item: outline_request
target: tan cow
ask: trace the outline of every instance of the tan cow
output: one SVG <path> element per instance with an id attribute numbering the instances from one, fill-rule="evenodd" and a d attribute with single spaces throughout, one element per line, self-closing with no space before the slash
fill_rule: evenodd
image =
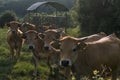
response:
<path id="1" fill-rule="evenodd" d="M 41 58 L 47 58 L 47 63 L 50 69 L 50 74 L 52 72 L 52 68 L 50 63 L 50 59 L 52 55 L 53 57 L 54 53 L 57 53 L 57 50 L 53 48 L 52 47 L 50 51 L 45 51 L 44 48 L 44 42 L 41 37 L 40 38 L 41 33 L 38 34 L 38 32 L 34 30 L 30 30 L 25 33 L 26 39 L 27 40 L 29 49 L 32 50 L 33 56 L 35 63 L 35 69 L 33 75 L 36 76 L 37 74 L 37 70 L 38 62 L 40 59 Z"/>
<path id="2" fill-rule="evenodd" d="M 100 70 L 102 65 L 106 65 L 106 66 L 111 68 L 112 70 L 112 80 L 116 80 L 117 72 L 117 71 L 120 67 L 120 41 L 117 37 L 109 35 L 109 36 L 103 38 L 97 41 L 91 42 L 82 42 L 85 40 L 80 40 L 77 38 L 72 37 L 68 36 L 65 37 L 60 40 L 61 44 L 61 52 L 60 65 L 66 67 L 70 67 L 72 68 L 72 72 L 76 74 L 76 76 L 75 74 L 76 80 L 79 80 L 80 76 L 85 75 L 87 75 L 91 77 L 91 76 L 93 72 L 93 70 L 97 69 Z"/>
<path id="3" fill-rule="evenodd" d="M 44 38 L 44 43 L 45 41 L 44 48 L 46 50 L 50 50 L 51 48 L 51 46 L 52 42 L 53 42 L 60 39 L 62 37 L 66 36 L 65 31 L 64 33 L 63 29 L 49 29 L 43 33 L 45 34 Z M 53 44 L 54 47 L 58 49 L 59 48 L 59 44 L 57 42 Z"/>
<path id="4" fill-rule="evenodd" d="M 33 24 L 26 22 L 24 24 L 23 22 L 20 28 L 20 29 L 23 33 L 22 38 L 24 39 L 24 43 L 27 43 L 25 39 L 23 38 L 25 37 L 24 33 L 30 30 L 36 30 L 36 26 Z"/>
<path id="5" fill-rule="evenodd" d="M 88 36 L 80 38 L 78 39 L 82 39 L 87 38 L 84 42 L 91 42 L 96 41 L 102 38 L 108 36 L 103 32 L 102 32 Z"/>
<path id="6" fill-rule="evenodd" d="M 36 26 L 33 24 L 26 22 L 22 24 L 20 28 L 20 30 L 24 33 L 29 30 L 36 30 Z"/>
<path id="7" fill-rule="evenodd" d="M 19 27 L 22 25 L 18 22 L 16 21 L 12 21 L 10 22 L 6 25 L 10 28 L 9 29 L 7 36 L 7 41 L 9 45 L 10 51 L 10 57 L 13 58 L 16 53 L 17 58 L 19 58 L 20 54 L 20 49 L 21 51 L 23 41 L 21 37 L 22 35 L 22 33 L 19 29 Z"/>
<path id="8" fill-rule="evenodd" d="M 49 50 L 48 49 L 50 50 L 51 45 L 52 46 L 57 49 L 61 48 L 58 46 L 60 46 L 58 42 L 55 40 L 59 39 L 58 40 L 63 37 L 68 35 L 64 34 L 66 33 L 61 31 L 63 30 L 58 30 L 58 31 L 55 29 L 50 29 L 46 31 L 45 32 L 44 40 L 45 44 L 44 46 L 45 50 Z M 106 36 L 107 35 L 103 32 L 99 32 L 101 33 L 91 35 L 89 36 L 83 37 L 78 39 L 82 39 L 86 38 L 88 39 L 84 41 L 86 42 L 90 42 L 98 40 Z M 69 80 L 70 80 L 70 75 L 71 76 L 68 72 L 70 72 L 67 68 L 67 72 L 66 70 L 67 73 L 64 73 L 67 75 L 65 75 L 68 79 L 69 77 Z"/>

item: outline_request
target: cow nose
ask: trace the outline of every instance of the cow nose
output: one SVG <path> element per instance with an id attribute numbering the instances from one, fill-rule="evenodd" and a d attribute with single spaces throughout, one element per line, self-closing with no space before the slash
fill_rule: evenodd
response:
<path id="1" fill-rule="evenodd" d="M 33 46 L 29 46 L 29 49 L 33 49 Z"/>
<path id="2" fill-rule="evenodd" d="M 15 33 L 15 31 L 12 31 L 12 33 Z"/>
<path id="3" fill-rule="evenodd" d="M 45 50 L 49 50 L 49 47 L 47 46 L 44 47 Z"/>
<path id="4" fill-rule="evenodd" d="M 70 64 L 69 60 L 62 60 L 61 63 L 61 65 L 65 67 L 69 67 L 69 62 Z"/>
<path id="5" fill-rule="evenodd" d="M 25 39 L 27 38 L 25 37 L 27 37 L 24 33 L 21 37 Z"/>

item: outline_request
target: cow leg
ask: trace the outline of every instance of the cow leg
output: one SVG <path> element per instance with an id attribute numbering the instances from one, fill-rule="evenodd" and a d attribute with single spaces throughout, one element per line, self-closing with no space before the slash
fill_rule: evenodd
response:
<path id="1" fill-rule="evenodd" d="M 38 59 L 33 55 L 34 62 L 34 66 L 35 68 L 33 74 L 33 76 L 37 76 L 37 74 L 38 70 L 37 72 L 38 66 Z"/>
<path id="2" fill-rule="evenodd" d="M 17 48 L 16 50 L 16 54 L 17 60 L 20 56 L 20 52 L 21 48 Z"/>
<path id="3" fill-rule="evenodd" d="M 72 80 L 71 71 L 71 69 L 70 68 L 66 68 L 65 71 L 65 75 L 68 80 Z"/>
<path id="4" fill-rule="evenodd" d="M 13 59 L 14 57 L 14 48 L 10 47 L 10 59 Z"/>
<path id="5" fill-rule="evenodd" d="M 112 79 L 110 80 L 117 80 L 117 71 L 112 71 Z"/>
<path id="6" fill-rule="evenodd" d="M 80 80 L 80 77 L 77 75 L 75 75 L 75 80 Z"/>
<path id="7" fill-rule="evenodd" d="M 47 62 L 50 72 L 51 75 L 52 73 L 52 69 L 50 61 L 51 57 L 49 57 L 47 58 Z"/>

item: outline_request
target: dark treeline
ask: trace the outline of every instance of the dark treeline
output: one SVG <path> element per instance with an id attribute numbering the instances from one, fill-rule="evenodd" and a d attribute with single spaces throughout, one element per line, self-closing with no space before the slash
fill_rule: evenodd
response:
<path id="1" fill-rule="evenodd" d="M 102 31 L 106 32 L 108 34 L 115 32 L 115 33 L 120 35 L 120 0 L 78 0 L 76 4 L 77 4 L 74 8 L 74 9 L 76 13 L 75 17 L 75 21 L 77 21 L 81 28 L 82 33 L 92 34 L 95 33 Z"/>
<path id="2" fill-rule="evenodd" d="M 23 16 L 27 13 L 26 9 L 31 5 L 36 2 L 45 1 L 45 0 L 3 0 L 1 1 L 0 2 L 0 13 L 5 11 L 6 10 L 11 10 L 15 12 L 18 16 Z M 70 9 L 72 7 L 76 0 L 46 0 L 47 1 L 56 1 L 63 4 L 68 8 Z"/>

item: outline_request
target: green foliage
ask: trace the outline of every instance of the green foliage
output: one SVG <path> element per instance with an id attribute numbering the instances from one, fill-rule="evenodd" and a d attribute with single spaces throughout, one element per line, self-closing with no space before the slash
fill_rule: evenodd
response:
<path id="1" fill-rule="evenodd" d="M 6 11 L 4 12 L 3 12 L 0 18 L 0 26 L 2 27 L 7 23 L 11 21 L 15 21 L 16 19 L 16 14 L 12 11 Z"/>
<path id="2" fill-rule="evenodd" d="M 79 27 L 75 27 L 73 28 L 67 28 L 67 34 L 71 36 L 78 37 L 82 36 L 80 33 L 80 28 Z"/>
<path id="3" fill-rule="evenodd" d="M 34 3 L 44 1 L 46 0 L 2 0 L 0 4 L 2 5 L 0 8 L 0 12 L 2 12 L 6 10 L 13 10 L 16 14 L 20 16 L 24 16 L 27 12 L 27 10 L 26 9 L 31 5 Z M 63 4 L 69 8 L 71 8 L 73 5 L 75 0 L 47 0 L 50 1 L 56 1 Z M 51 10 L 46 10 L 49 11 Z"/>
<path id="4" fill-rule="evenodd" d="M 26 74 L 27 75 L 30 73 L 28 72 L 32 72 L 34 69 L 34 67 L 31 63 L 27 62 L 23 61 L 25 62 L 20 62 L 18 61 L 16 65 L 13 66 L 12 74 L 13 73 L 20 74 L 21 76 Z"/>
<path id="5" fill-rule="evenodd" d="M 91 34 L 96 33 L 102 31 L 109 34 L 114 32 L 120 34 L 120 22 L 119 24 L 120 18 L 120 0 L 77 0 L 77 3 L 74 10 L 77 13 L 75 19 L 76 17 L 76 20 L 81 27 L 82 34 L 83 33 Z"/>

